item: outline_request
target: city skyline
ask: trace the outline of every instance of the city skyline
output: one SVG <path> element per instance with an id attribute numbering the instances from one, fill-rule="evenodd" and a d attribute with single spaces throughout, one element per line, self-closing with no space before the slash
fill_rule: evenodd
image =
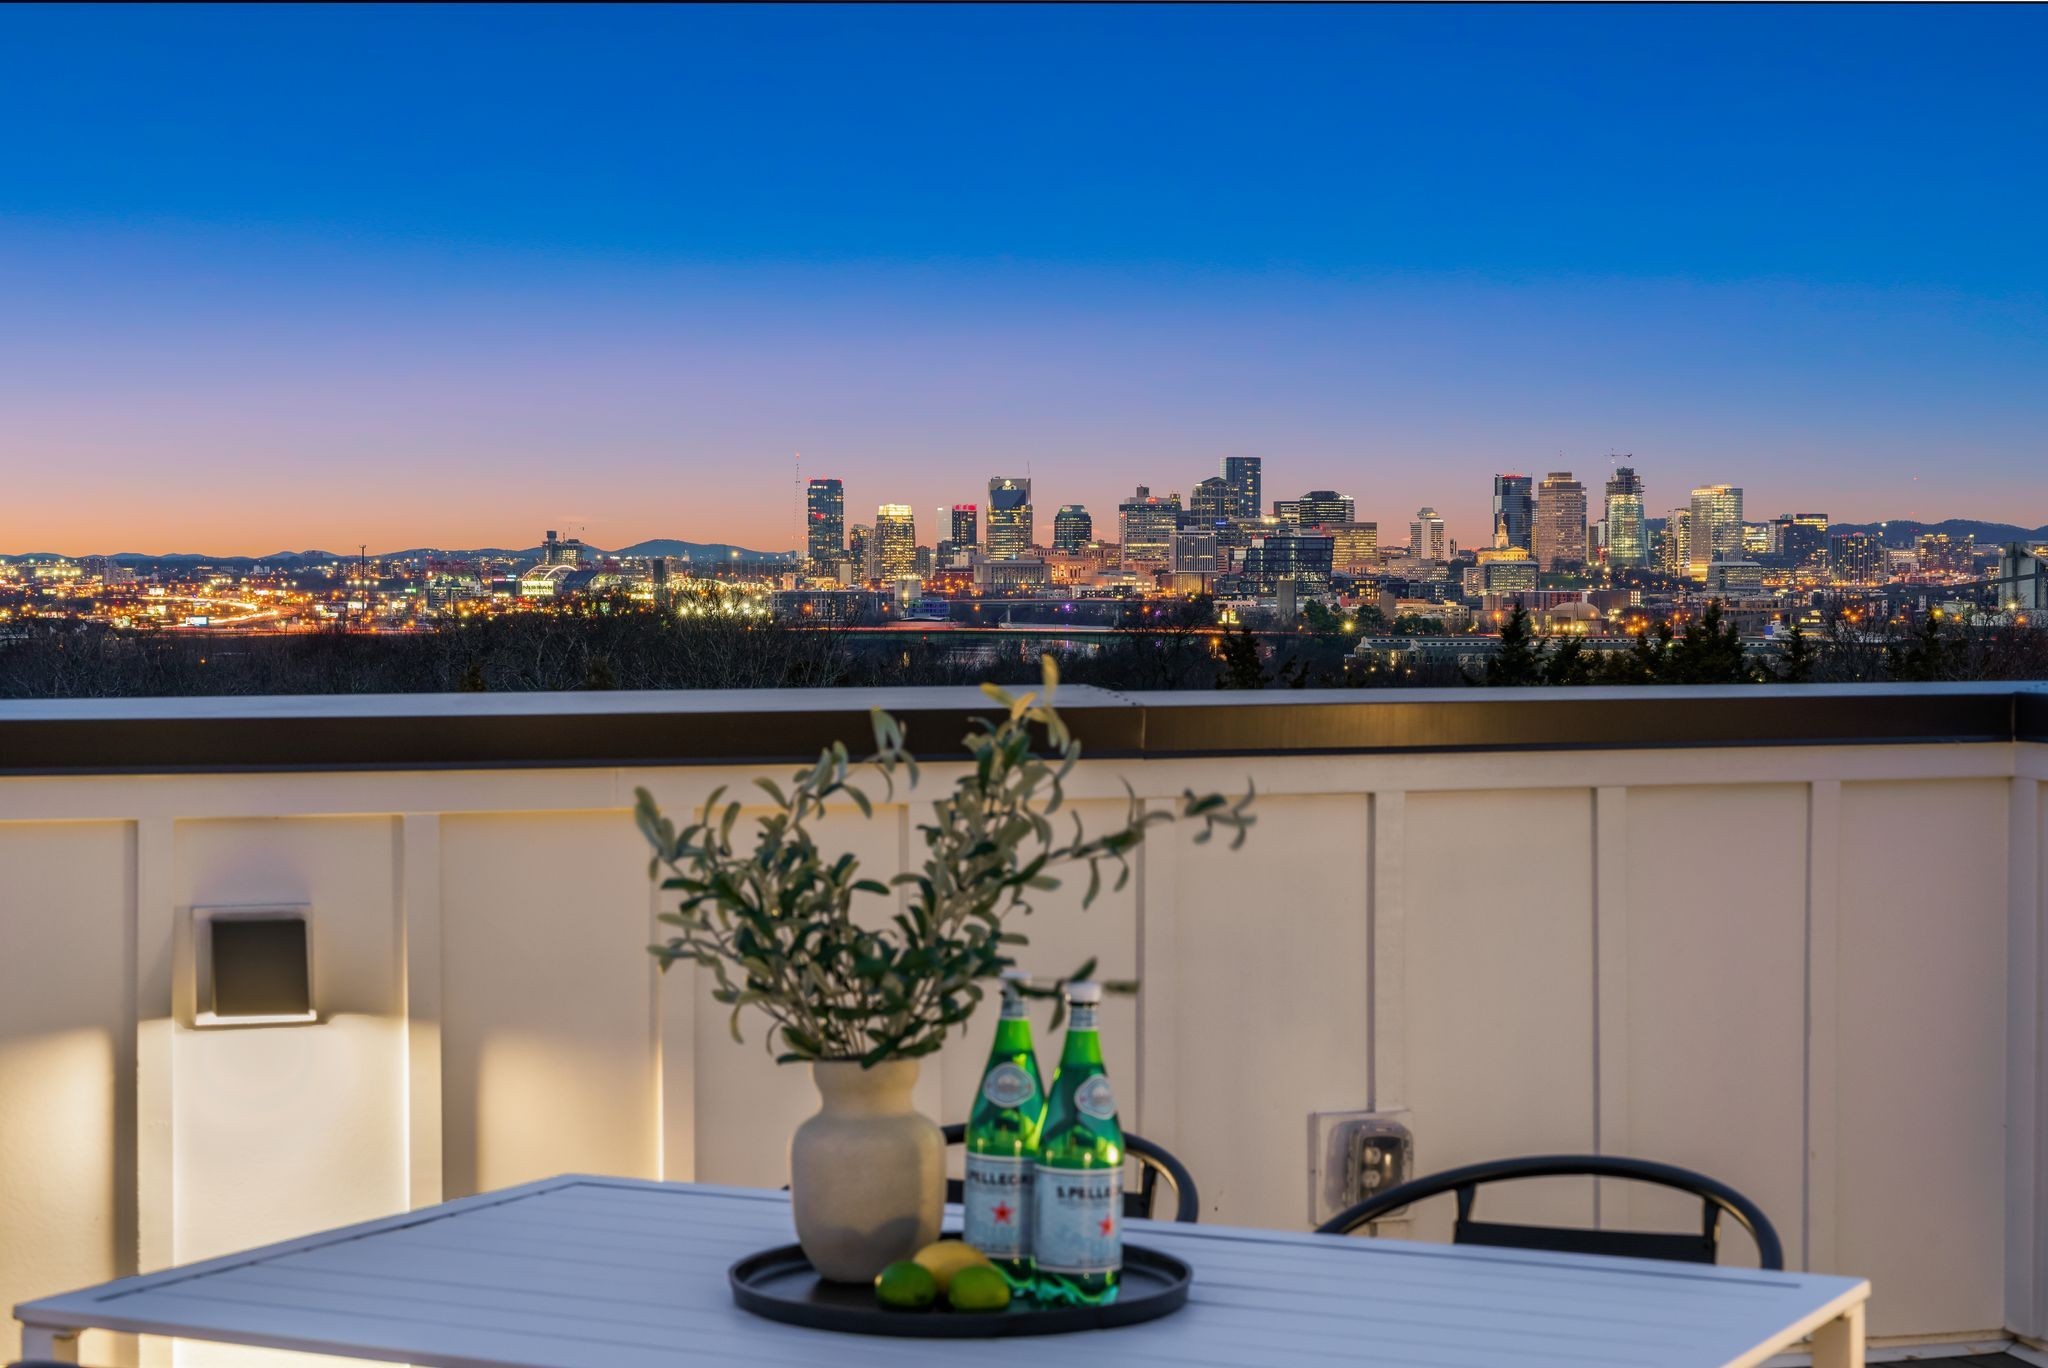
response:
<path id="1" fill-rule="evenodd" d="M 1839 522 L 1984 516 L 2047 523 L 2048 264 L 2032 246 L 2043 190 L 2021 171 L 2048 131 L 2028 70 L 2048 14 L 2014 10 L 904 10 L 516 11 L 10 11 L 0 18 L 0 114 L 48 133 L 8 149 L 0 218 L 3 547 L 79 554 L 496 544 L 510 528 L 570 527 L 598 546 L 663 535 L 780 550 L 802 545 L 802 471 L 845 480 L 850 524 L 888 502 L 919 512 L 985 500 L 991 474 L 1031 478 L 1042 544 L 1057 506 L 1085 504 L 1105 531 L 1134 485 L 1183 496 L 1233 454 L 1265 459 L 1264 503 L 1334 489 L 1387 528 L 1432 505 L 1461 546 L 1490 541 L 1492 475 L 1572 470 L 1595 505 L 1621 454 L 1661 512 L 1711 481 L 1751 490 L 1751 517 L 1823 507 Z M 489 45 L 493 59 L 452 70 L 434 54 Z M 771 108 L 760 96 L 768 72 L 795 76 Z M 317 73 L 273 54 L 321 51 Z"/>

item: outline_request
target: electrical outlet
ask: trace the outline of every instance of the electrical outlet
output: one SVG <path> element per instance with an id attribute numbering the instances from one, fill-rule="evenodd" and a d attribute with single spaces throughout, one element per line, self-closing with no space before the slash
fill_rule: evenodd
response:
<path id="1" fill-rule="evenodd" d="M 1359 1201 L 1409 1180 L 1415 1174 L 1413 1137 L 1408 1112 L 1356 1112 L 1312 1113 L 1309 1119 L 1309 1210 L 1311 1223 L 1318 1225 Z M 1395 1212 L 1382 1219 L 1396 1219 L 1400 1213 Z"/>

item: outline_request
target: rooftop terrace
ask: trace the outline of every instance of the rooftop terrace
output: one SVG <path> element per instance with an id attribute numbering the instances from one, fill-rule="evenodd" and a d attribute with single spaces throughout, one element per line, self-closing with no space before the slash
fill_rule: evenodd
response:
<path id="1" fill-rule="evenodd" d="M 1065 889 L 1033 918 L 1029 959 L 1057 971 L 1091 955 L 1144 987 L 1104 1012 L 1110 1060 L 1133 1127 L 1173 1148 L 1199 1177 L 1207 1220 L 1303 1229 L 1311 1225 L 1306 1136 L 1312 1111 L 1404 1112 L 1423 1172 L 1507 1154 L 1591 1150 L 1660 1159 L 1713 1173 L 1762 1203 L 1785 1238 L 1788 1266 L 1870 1276 L 1878 1344 L 2029 1348 L 2048 1335 L 2048 1160 L 2042 983 L 2048 956 L 2048 688 L 1996 685 L 1207 695 L 1063 691 L 1063 710 L 1088 748 L 1072 790 L 1085 817 L 1202 788 L 1258 787 L 1260 823 L 1235 857 L 1174 833 L 1145 846 L 1133 885 L 1084 913 Z M 628 808 L 639 784 L 673 808 L 869 734 L 868 708 L 889 707 L 941 771 L 979 695 L 921 690 L 140 700 L 0 704 L 0 1216 L 0 1304 L 565 1171 L 781 1185 L 784 1136 L 814 1105 L 806 1079 L 730 1042 L 721 1009 L 685 969 L 661 979 L 644 957 L 655 903 Z M 312 919 L 314 1024 L 218 1030 L 198 1023 L 192 912 L 242 905 L 303 907 Z M 1501 1201 L 1501 1220 L 1683 1226 L 1684 1203 L 1626 1187 L 1547 1179 Z M 832 819 L 827 833 L 886 875 L 908 859 L 920 796 Z M 987 1042 L 982 1024 L 923 1071 L 922 1105 L 943 1121 L 962 1119 Z M 1444 1238 L 1447 1213 L 1421 1206 L 1382 1232 Z M 88 1336 L 87 1362 L 125 1361 L 137 1348 Z"/>

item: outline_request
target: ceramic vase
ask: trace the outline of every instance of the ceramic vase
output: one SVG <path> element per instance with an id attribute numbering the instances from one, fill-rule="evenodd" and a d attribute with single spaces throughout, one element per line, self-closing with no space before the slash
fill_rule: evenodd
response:
<path id="1" fill-rule="evenodd" d="M 911 1094 L 919 1073 L 919 1060 L 888 1061 L 864 1070 L 857 1062 L 816 1062 L 811 1070 L 823 1104 L 818 1112 L 799 1126 L 790 1143 L 791 1196 L 796 1232 L 806 1255 L 824 1278 L 842 1282 L 868 1282 L 891 1262 L 909 1257 L 939 1236 L 944 1196 L 944 1139 L 940 1127 L 915 1109 Z"/>

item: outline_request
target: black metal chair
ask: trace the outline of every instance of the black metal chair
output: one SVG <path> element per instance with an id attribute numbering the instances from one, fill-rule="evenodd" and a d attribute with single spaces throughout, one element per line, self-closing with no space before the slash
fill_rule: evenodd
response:
<path id="1" fill-rule="evenodd" d="M 1317 1233 L 1345 1235 L 1413 1202 L 1448 1192 L 1456 1193 L 1457 1211 L 1453 1243 L 1713 1264 L 1717 1260 L 1720 1214 L 1727 1212 L 1752 1235 L 1762 1268 L 1782 1271 L 1784 1263 L 1780 1237 L 1763 1211 L 1747 1197 L 1715 1179 L 1680 1167 L 1636 1159 L 1593 1155 L 1561 1155 L 1504 1159 L 1460 1167 L 1399 1184 L 1351 1206 L 1317 1228 Z M 1531 1226 L 1476 1221 L 1471 1217 L 1477 1188 L 1488 1183 L 1554 1176 L 1584 1176 L 1630 1180 L 1676 1189 L 1700 1198 L 1703 1208 L 1701 1233 L 1687 1234 Z"/>
<path id="2" fill-rule="evenodd" d="M 1127 1219 L 1150 1218 L 1161 1179 L 1171 1186 L 1175 1195 L 1175 1206 L 1171 1220 L 1181 1223 L 1196 1223 L 1199 1218 L 1200 1204 L 1198 1190 L 1190 1173 L 1178 1159 L 1165 1149 L 1130 1132 L 1124 1132 L 1126 1152 L 1140 1163 L 1140 1182 L 1137 1191 L 1124 1194 L 1124 1213 Z M 965 1125 L 954 1124 L 943 1127 L 946 1143 L 950 1146 L 964 1143 Z M 957 1204 L 963 1200 L 963 1183 L 957 1179 L 948 1179 L 946 1201 Z"/>

